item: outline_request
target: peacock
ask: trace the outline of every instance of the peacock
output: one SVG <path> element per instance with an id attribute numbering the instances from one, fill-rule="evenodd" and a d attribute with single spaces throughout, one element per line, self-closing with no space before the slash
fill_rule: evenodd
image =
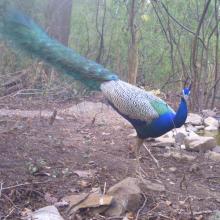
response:
<path id="1" fill-rule="evenodd" d="M 75 79 L 80 81 L 92 90 L 99 90 L 102 92 L 109 103 L 119 114 L 132 124 L 137 134 L 137 143 L 133 148 L 134 153 L 138 154 L 139 150 L 145 139 L 158 137 L 175 128 L 181 127 L 186 121 L 188 109 L 187 106 L 187 100 L 190 94 L 190 87 L 182 89 L 182 94 L 179 106 L 176 112 L 163 100 L 149 92 L 121 80 L 117 74 L 99 64 L 84 57 L 79 54 L 72 49 L 66 47 L 54 39 L 50 37 L 30 18 L 20 11 L 13 9 L 7 9 L 1 11 L 0 18 L 0 33 L 2 38 L 18 48 L 24 51 L 29 55 L 34 56 L 43 60 L 59 70 L 59 72 L 67 74 Z"/>

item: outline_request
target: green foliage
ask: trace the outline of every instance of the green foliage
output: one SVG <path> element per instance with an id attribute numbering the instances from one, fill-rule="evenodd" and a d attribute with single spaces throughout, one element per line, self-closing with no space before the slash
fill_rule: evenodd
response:
<path id="1" fill-rule="evenodd" d="M 183 0 L 175 1 L 171 0 L 153 1 L 150 3 L 147 1 L 137 0 L 136 20 L 135 23 L 137 25 L 139 34 L 138 40 L 139 58 L 139 67 L 138 71 L 139 83 L 159 88 L 164 86 L 166 81 L 170 81 L 172 88 L 183 86 L 179 84 L 171 84 L 177 81 L 186 79 L 188 74 L 192 74 L 192 45 L 195 35 L 186 30 L 188 29 L 195 33 L 197 29 L 204 7 L 206 0 Z M 126 80 L 127 74 L 128 51 L 130 35 L 128 28 L 128 5 L 129 1 L 119 0 L 106 0 L 106 16 L 104 22 L 104 48 L 101 60 L 101 63 L 112 70 L 119 73 L 120 77 Z M 100 41 L 100 36 L 98 32 L 102 27 L 104 12 L 104 0 L 77 0 L 73 0 L 73 8 L 71 22 L 71 31 L 69 39 L 69 46 L 75 49 L 76 51 L 92 60 L 96 60 L 99 51 Z M 197 52 L 198 58 L 198 65 L 201 71 L 201 81 L 208 78 L 211 83 L 213 80 L 213 72 L 215 60 L 216 32 L 214 32 L 210 39 L 208 38 L 212 31 L 215 24 L 215 20 L 213 14 L 215 1 L 211 1 L 199 35 L 208 47 L 204 50 L 204 46 L 199 39 Z M 47 9 L 47 1 L 37 0 L 10 0 L 11 4 L 16 4 L 34 18 L 39 23 L 44 27 L 46 23 L 45 16 Z M 177 22 L 170 18 L 162 6 L 161 2 L 165 5 L 168 11 Z M 168 89 L 171 89 L 170 84 L 166 84 Z M 17 63 L 14 69 L 19 68 Z M 186 28 L 181 27 L 178 22 Z M 99 7 L 97 11 L 98 2 L 99 1 Z M 12 57 L 17 56 L 12 53 Z"/>

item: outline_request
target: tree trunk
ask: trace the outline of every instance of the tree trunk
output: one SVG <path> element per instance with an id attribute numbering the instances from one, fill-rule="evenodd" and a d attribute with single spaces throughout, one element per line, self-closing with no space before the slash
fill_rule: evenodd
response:
<path id="1" fill-rule="evenodd" d="M 61 0 L 63 1 L 55 0 L 48 0 L 47 14 L 46 16 L 48 31 L 49 34 L 65 45 L 68 46 L 69 37 L 70 31 L 71 18 L 72 8 L 72 0 Z"/>
<path id="2" fill-rule="evenodd" d="M 137 75 L 138 71 L 138 44 L 137 40 L 138 36 L 138 31 L 135 22 L 136 11 L 136 7 L 137 1 L 135 0 L 130 0 L 129 5 L 128 25 L 128 26 L 130 33 L 130 39 L 128 51 L 128 82 L 132 84 L 136 84 Z"/>

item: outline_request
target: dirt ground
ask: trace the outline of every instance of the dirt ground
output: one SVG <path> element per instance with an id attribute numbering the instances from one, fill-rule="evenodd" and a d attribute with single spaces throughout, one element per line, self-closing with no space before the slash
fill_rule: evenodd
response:
<path id="1" fill-rule="evenodd" d="M 0 100 L 0 108 L 7 110 L 17 109 L 28 110 L 47 110 L 49 115 L 56 108 L 59 117 L 53 122 L 50 117 L 40 115 L 40 113 L 33 112 L 28 115 L 10 115 L 0 116 L 0 219 L 21 219 L 21 213 L 26 208 L 33 210 L 43 207 L 52 203 L 48 196 L 58 201 L 64 196 L 80 192 L 88 192 L 94 187 L 108 188 L 128 176 L 137 177 L 135 170 L 135 161 L 129 150 L 129 146 L 135 144 L 135 138 L 131 135 L 134 131 L 131 126 L 111 109 L 94 104 L 88 103 L 81 110 L 74 114 L 69 111 L 70 106 L 77 110 L 75 101 L 53 101 L 23 98 L 8 98 Z M 166 149 L 155 147 L 151 147 L 152 152 L 160 162 L 161 167 L 157 168 L 145 149 L 141 149 L 141 165 L 146 175 L 146 179 L 163 183 L 166 189 L 163 193 L 148 191 L 142 192 L 145 196 L 145 204 L 140 213 L 138 219 L 207 219 L 209 214 L 220 207 L 220 164 L 205 159 L 203 154 L 190 153 L 197 156 L 195 161 L 179 160 L 164 156 Z M 84 179 L 73 173 L 78 170 L 93 170 L 95 175 L 91 178 Z M 106 219 L 101 217 L 84 216 L 83 219 Z M 67 219 L 65 209 L 59 209 L 63 217 Z"/>

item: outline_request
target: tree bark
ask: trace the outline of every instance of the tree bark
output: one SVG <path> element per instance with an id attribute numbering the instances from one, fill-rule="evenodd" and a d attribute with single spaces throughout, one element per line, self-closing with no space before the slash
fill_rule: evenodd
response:
<path id="1" fill-rule="evenodd" d="M 99 28 L 99 23 L 98 23 L 100 11 L 100 0 L 97 0 L 97 4 L 96 17 L 96 28 L 98 33 L 99 39 L 99 48 L 98 53 L 96 58 L 96 62 L 101 63 L 102 63 L 102 58 L 104 51 L 104 34 L 105 28 L 106 12 L 106 0 L 102 1 L 103 5 L 103 11 L 104 9 L 102 19 L 101 28 Z"/>
<path id="2" fill-rule="evenodd" d="M 192 100 L 190 104 L 191 104 L 191 108 L 195 110 L 200 110 L 201 107 L 200 102 L 202 96 L 201 95 L 201 91 L 200 91 L 198 79 L 200 78 L 199 75 L 199 70 L 197 62 L 198 62 L 198 37 L 204 21 L 205 19 L 206 14 L 208 10 L 211 0 L 208 0 L 205 5 L 201 16 L 199 20 L 199 21 L 195 35 L 195 36 L 192 43 L 192 49 L 191 54 L 192 60 L 191 69 L 193 78 L 191 79 L 193 80 L 192 93 L 193 94 L 191 100 Z"/>
<path id="3" fill-rule="evenodd" d="M 67 46 L 68 46 L 69 37 L 70 31 L 71 18 L 72 8 L 72 0 L 61 0 L 63 1 L 55 0 L 48 0 L 47 13 L 46 17 L 48 30 L 48 33 L 55 38 L 60 42 Z"/>
<path id="4" fill-rule="evenodd" d="M 135 0 L 130 0 L 129 5 L 128 25 L 129 33 L 130 31 L 130 39 L 128 51 L 128 82 L 132 84 L 136 84 L 136 82 L 138 71 L 138 65 L 139 61 L 138 56 L 138 39 L 137 41 L 138 35 L 138 30 L 136 24 L 135 25 L 136 7 L 137 1 Z"/>

